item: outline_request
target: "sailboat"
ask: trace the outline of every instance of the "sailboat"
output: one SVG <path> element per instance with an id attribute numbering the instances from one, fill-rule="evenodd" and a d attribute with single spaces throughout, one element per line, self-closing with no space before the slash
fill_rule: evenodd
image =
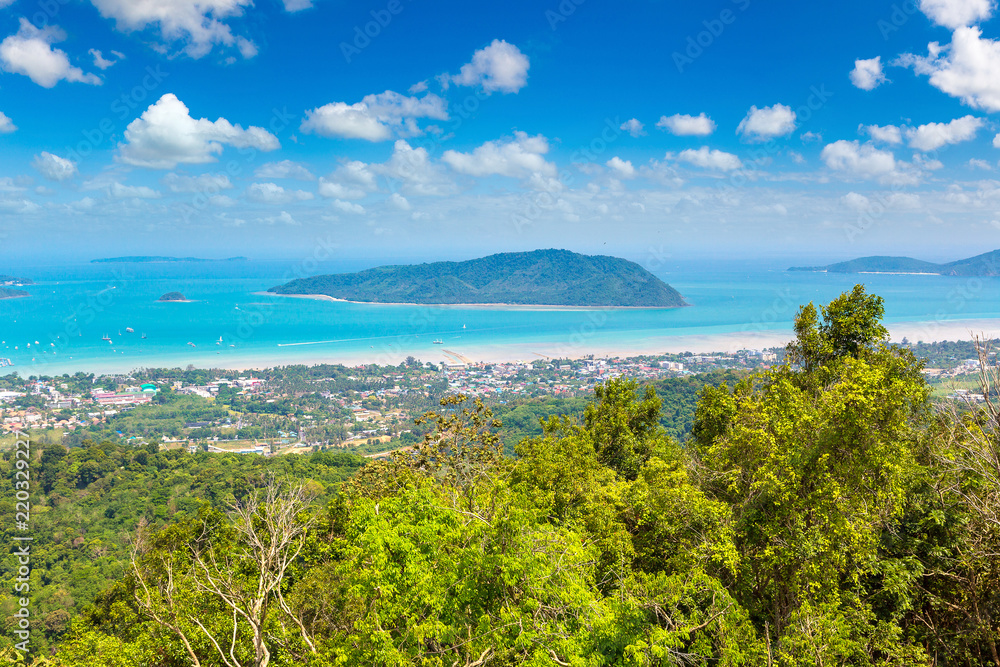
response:
<path id="1" fill-rule="evenodd" d="M 147 336 L 144 332 L 141 336 L 141 339 L 146 339 L 147 337 Z"/>

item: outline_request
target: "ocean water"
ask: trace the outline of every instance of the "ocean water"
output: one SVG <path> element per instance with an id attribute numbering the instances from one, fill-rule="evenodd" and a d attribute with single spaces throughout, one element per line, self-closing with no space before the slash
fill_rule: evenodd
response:
<path id="1" fill-rule="evenodd" d="M 826 303 L 859 282 L 885 299 L 887 323 L 1000 319 L 1000 279 L 909 275 L 847 275 L 787 272 L 775 267 L 726 265 L 675 267 L 657 274 L 683 294 L 692 307 L 672 309 L 524 309 L 375 305 L 268 296 L 257 294 L 296 275 L 289 263 L 252 261 L 235 263 L 93 264 L 19 267 L 16 274 L 35 279 L 30 298 L 0 300 L 0 356 L 14 363 L 0 372 L 16 371 L 23 375 L 125 371 L 140 367 L 176 366 L 257 368 L 298 363 L 397 363 L 408 355 L 422 360 L 561 357 L 603 351 L 648 349 L 662 342 L 694 336 L 788 332 L 800 303 Z M 161 303 L 156 300 L 168 291 L 181 291 L 192 303 Z M 363 266 L 324 266 L 321 272 L 357 270 Z"/>

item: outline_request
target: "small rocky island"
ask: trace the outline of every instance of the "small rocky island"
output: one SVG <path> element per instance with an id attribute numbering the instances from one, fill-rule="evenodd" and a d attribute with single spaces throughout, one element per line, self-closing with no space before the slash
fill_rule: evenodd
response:
<path id="1" fill-rule="evenodd" d="M 565 250 L 548 249 L 526 252 L 502 253 L 463 262 L 440 262 L 411 265 L 382 266 L 355 273 L 317 276 L 295 280 L 267 290 L 278 295 L 317 296 L 356 302 L 409 304 L 664 308 L 686 306 L 682 296 L 673 288 L 636 263 L 616 257 L 583 255 Z"/>
<path id="2" fill-rule="evenodd" d="M 0 300 L 5 299 L 9 299 L 27 297 L 31 295 L 27 292 L 22 290 L 12 289 L 5 287 L 0 287 Z"/>
<path id="3" fill-rule="evenodd" d="M 169 292 L 161 296 L 157 301 L 164 302 L 187 302 L 189 301 L 182 293 L 174 291 L 176 292 Z"/>

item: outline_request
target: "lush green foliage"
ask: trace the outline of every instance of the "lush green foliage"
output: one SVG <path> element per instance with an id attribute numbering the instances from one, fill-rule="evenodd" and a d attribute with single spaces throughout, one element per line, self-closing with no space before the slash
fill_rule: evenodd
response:
<path id="1" fill-rule="evenodd" d="M 278 294 L 315 294 L 356 301 L 391 303 L 448 304 L 475 303 L 503 303 L 533 305 L 617 306 L 672 307 L 686 305 L 678 292 L 635 263 L 608 256 L 586 256 L 563 250 L 539 250 L 522 253 L 503 253 L 464 262 L 440 262 L 428 264 L 379 267 L 352 274 L 325 275 L 299 279 L 268 290 Z"/>

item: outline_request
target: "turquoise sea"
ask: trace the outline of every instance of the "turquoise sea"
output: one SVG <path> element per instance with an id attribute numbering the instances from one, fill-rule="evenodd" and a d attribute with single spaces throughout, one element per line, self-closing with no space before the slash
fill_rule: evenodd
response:
<path id="1" fill-rule="evenodd" d="M 280 261 L 250 261 L 234 263 L 83 264 L 68 266 L 22 266 L 4 271 L 33 279 L 30 298 L 0 300 L 0 358 L 9 358 L 14 366 L 0 370 L 28 375 L 74 372 L 120 372 L 139 367 L 179 366 L 248 368 L 318 362 L 357 364 L 363 362 L 397 363 L 408 355 L 434 362 L 449 358 L 446 352 L 472 359 L 537 358 L 657 349 L 695 337 L 788 332 L 798 306 L 811 300 L 823 304 L 860 281 L 885 299 L 888 323 L 1000 319 L 1000 280 L 916 275 L 849 275 L 785 272 L 782 265 L 699 264 L 671 266 L 655 273 L 683 293 L 691 308 L 640 310 L 563 310 L 372 305 L 257 295 L 303 272 L 297 265 Z M 159 303 L 160 294 L 180 290 L 192 303 Z M 323 266 L 320 272 L 355 271 L 363 265 Z M 942 328 L 928 327 L 926 340 Z"/>

